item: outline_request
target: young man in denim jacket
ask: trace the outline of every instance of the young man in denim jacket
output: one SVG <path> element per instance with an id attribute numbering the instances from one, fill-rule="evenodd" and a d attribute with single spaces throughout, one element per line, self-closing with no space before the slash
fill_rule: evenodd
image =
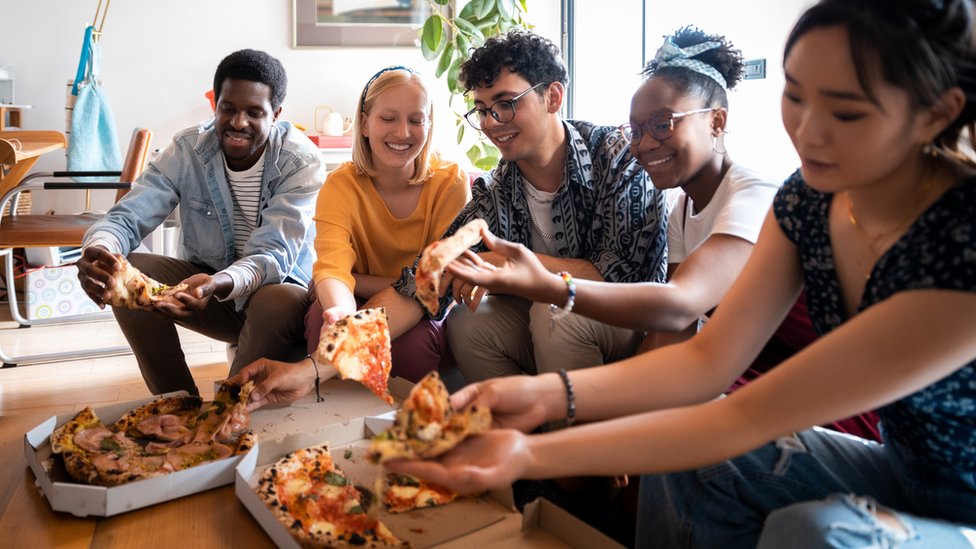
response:
<path id="1" fill-rule="evenodd" d="M 198 394 L 181 348 L 175 324 L 238 346 L 230 372 L 264 356 L 292 362 L 305 356 L 304 315 L 308 305 L 308 285 L 314 258 L 312 217 L 317 193 L 325 177 L 325 167 L 315 146 L 289 123 L 277 121 L 288 82 L 281 62 L 263 52 L 242 49 L 223 59 L 214 76 L 215 120 L 177 133 L 173 142 L 141 175 L 131 191 L 85 234 L 83 258 L 78 262 L 79 277 L 88 295 L 103 308 L 112 293 L 111 273 L 120 267 L 115 255 L 122 256 L 147 275 L 167 284 L 186 282 L 190 287 L 173 301 L 157 303 L 152 312 L 114 308 L 114 314 L 135 355 L 147 385 L 154 394 L 182 389 Z M 153 254 L 131 253 L 179 204 L 182 235 L 181 260 Z"/>

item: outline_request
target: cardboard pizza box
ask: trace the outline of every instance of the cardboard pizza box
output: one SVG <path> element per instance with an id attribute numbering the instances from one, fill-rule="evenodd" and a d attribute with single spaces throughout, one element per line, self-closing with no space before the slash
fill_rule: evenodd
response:
<path id="1" fill-rule="evenodd" d="M 245 455 L 237 468 L 235 491 L 241 501 L 275 543 L 281 548 L 298 548 L 298 544 L 270 512 L 258 496 L 256 490 L 258 479 L 267 467 L 291 451 L 328 442 L 334 462 L 354 484 L 372 489 L 379 467 L 365 460 L 365 451 L 373 435 L 383 430 L 392 423 L 393 413 L 384 416 L 359 418 L 344 425 L 332 425 L 308 432 L 296 434 L 277 441 L 262 440 Z M 438 545 L 459 538 L 503 520 L 507 516 L 519 516 L 512 504 L 511 490 L 504 490 L 476 498 L 461 498 L 446 506 L 415 510 L 409 513 L 393 514 L 381 509 L 379 518 L 395 535 L 419 549 Z"/>
<path id="2" fill-rule="evenodd" d="M 163 476 L 113 487 L 91 486 L 77 483 L 69 477 L 61 464 L 52 457 L 48 436 L 58 427 L 74 417 L 77 411 L 49 418 L 25 434 L 25 457 L 45 497 L 53 509 L 79 516 L 111 516 L 233 483 L 235 476 L 234 471 L 242 456 L 234 456 Z M 357 382 L 330 379 L 321 383 L 319 390 L 325 401 L 317 403 L 313 392 L 289 406 L 273 406 L 260 409 L 251 414 L 251 427 L 259 439 L 273 439 L 331 424 L 344 424 L 357 417 L 388 412 L 393 408 Z M 96 408 L 95 413 L 108 426 L 126 412 L 160 397 L 148 397 L 143 399 Z M 408 394 L 410 383 L 398 378 L 391 381 L 391 387 L 397 387 L 397 394 Z M 186 394 L 179 392 L 163 396 Z"/>
<path id="3" fill-rule="evenodd" d="M 614 541 L 548 501 L 538 500 L 526 506 L 524 516 L 515 509 L 511 489 L 494 490 L 478 498 L 461 498 L 445 506 L 416 510 L 408 513 L 393 514 L 381 509 L 379 518 L 395 535 L 415 548 L 468 549 L 472 547 L 525 548 L 563 548 L 620 547 Z M 334 462 L 354 484 L 372 489 L 378 468 L 365 459 L 365 451 L 373 435 L 386 429 L 393 421 L 393 412 L 379 416 L 359 418 L 344 425 L 334 425 L 276 440 L 265 439 L 246 454 L 238 466 L 235 487 L 237 496 L 279 548 L 299 548 L 298 544 L 270 512 L 256 493 L 257 482 L 266 467 L 291 451 L 328 442 Z"/>

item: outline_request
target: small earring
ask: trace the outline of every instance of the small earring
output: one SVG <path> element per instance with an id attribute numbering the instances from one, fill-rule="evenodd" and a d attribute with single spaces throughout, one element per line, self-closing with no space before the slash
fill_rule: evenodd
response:
<path id="1" fill-rule="evenodd" d="M 923 146 L 922 150 L 922 154 L 933 158 L 938 157 L 940 153 L 933 141 L 930 141 Z"/>
<path id="2" fill-rule="evenodd" d="M 719 155 L 723 155 L 727 154 L 727 150 L 724 141 L 724 136 L 727 132 L 723 130 L 718 136 L 713 136 L 712 141 L 712 151 Z"/>

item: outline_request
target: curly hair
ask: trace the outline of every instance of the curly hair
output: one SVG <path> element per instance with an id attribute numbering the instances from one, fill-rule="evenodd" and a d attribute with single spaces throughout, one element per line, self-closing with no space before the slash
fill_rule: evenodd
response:
<path id="1" fill-rule="evenodd" d="M 693 26 L 686 26 L 676 31 L 669 37 L 678 47 L 683 48 L 707 42 L 719 42 L 721 46 L 699 53 L 691 58 L 707 64 L 719 72 L 725 80 L 728 89 L 733 89 L 742 78 L 744 73 L 744 65 L 742 53 L 723 35 L 710 35 Z M 710 77 L 685 67 L 675 66 L 658 67 L 658 61 L 654 59 L 647 63 L 641 73 L 647 78 L 654 77 L 665 78 L 674 83 L 679 93 L 701 97 L 705 106 L 729 108 L 726 91 Z"/>
<path id="2" fill-rule="evenodd" d="M 935 104 L 946 90 L 958 85 L 966 97 L 966 104 L 959 116 L 933 141 L 937 149 L 974 165 L 972 151 L 976 149 L 976 47 L 976 29 L 974 25 L 974 8 L 972 0 L 913 1 L 909 0 L 821 0 L 802 15 L 787 38 L 784 55 L 784 62 L 799 39 L 811 30 L 842 25 L 847 30 L 850 50 L 860 84 L 871 101 L 877 104 L 876 90 L 879 79 L 905 91 L 916 108 L 929 107 Z"/>
<path id="3" fill-rule="evenodd" d="M 287 77 L 284 67 L 278 59 L 262 51 L 250 49 L 244 49 L 232 53 L 222 60 L 215 71 L 213 86 L 215 101 L 219 100 L 223 82 L 227 79 L 238 79 L 267 84 L 271 89 L 271 96 L 270 101 L 273 109 L 277 110 L 281 105 L 285 97 L 287 85 Z"/>
<path id="4" fill-rule="evenodd" d="M 565 86 L 569 82 L 567 70 L 560 56 L 559 49 L 549 40 L 539 35 L 516 28 L 505 34 L 498 35 L 488 39 L 482 46 L 474 50 L 471 57 L 460 66 L 459 79 L 466 92 L 478 87 L 486 87 L 492 85 L 504 67 L 523 77 L 533 86 L 542 83 L 560 82 Z"/>

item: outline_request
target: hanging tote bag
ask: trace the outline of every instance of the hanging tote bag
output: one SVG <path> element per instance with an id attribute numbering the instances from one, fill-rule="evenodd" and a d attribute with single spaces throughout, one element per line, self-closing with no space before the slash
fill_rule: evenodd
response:
<path id="1" fill-rule="evenodd" d="M 123 161 L 120 150 L 114 117 L 97 76 L 100 62 L 100 47 L 93 39 L 94 26 L 87 26 L 85 33 L 77 72 L 71 92 L 75 97 L 70 124 L 70 138 L 67 151 L 67 167 L 69 171 L 120 171 Z"/>

